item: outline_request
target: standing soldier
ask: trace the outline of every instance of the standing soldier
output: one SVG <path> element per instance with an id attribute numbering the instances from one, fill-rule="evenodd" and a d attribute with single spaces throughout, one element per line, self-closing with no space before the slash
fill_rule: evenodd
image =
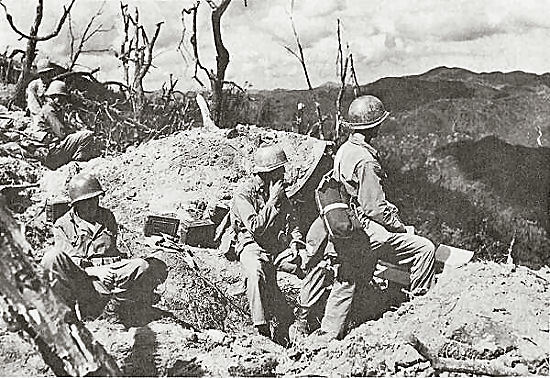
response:
<path id="1" fill-rule="evenodd" d="M 73 177 L 68 184 L 72 209 L 56 221 L 53 230 L 55 241 L 54 247 L 45 254 L 42 260 L 42 264 L 51 279 L 52 286 L 71 307 L 78 303 L 83 315 L 93 314 L 94 307 L 101 302 L 101 297 L 112 299 L 112 308 L 121 320 L 128 320 L 135 310 L 150 308 L 154 300 L 153 291 L 157 285 L 166 279 L 166 264 L 155 258 L 138 258 L 128 259 L 116 248 L 118 226 L 112 211 L 99 206 L 99 197 L 105 193 L 96 177 L 86 174 L 80 174 Z"/>
<path id="2" fill-rule="evenodd" d="M 299 256 L 298 247 L 302 237 L 294 218 L 293 210 L 285 191 L 284 183 L 285 165 L 288 161 L 283 149 L 274 145 L 257 148 L 254 160 L 255 165 L 253 178 L 236 190 L 231 211 L 231 222 L 236 234 L 236 244 L 235 249 L 245 274 L 247 295 L 253 323 L 259 335 L 270 337 L 269 318 L 276 311 L 280 314 L 282 309 L 290 312 L 283 295 L 278 286 L 276 273 L 277 269 L 274 262 L 279 254 L 287 254 L 289 248 L 294 257 Z"/>
<path id="3" fill-rule="evenodd" d="M 309 309 L 320 297 L 328 270 L 320 267 L 327 262 L 323 258 L 323 254 L 327 255 L 329 248 L 325 252 L 325 246 L 332 247 L 337 257 L 345 260 L 362 255 L 363 271 L 362 279 L 370 279 L 378 258 L 396 265 L 410 267 L 410 291 L 412 295 L 423 295 L 432 285 L 434 274 L 435 249 L 434 244 L 426 238 L 407 232 L 411 230 L 399 219 L 397 207 L 386 200 L 382 182 L 387 177 L 381 166 L 378 153 L 370 144 L 372 139 L 377 136 L 380 127 L 389 115 L 382 103 L 377 97 L 367 95 L 356 98 L 350 105 L 348 112 L 348 121 L 344 122 L 351 130 L 349 138 L 339 149 L 335 157 L 332 177 L 343 186 L 350 198 L 350 208 L 354 209 L 355 214 L 368 239 L 362 243 L 353 240 L 361 240 L 360 234 L 348 240 L 328 240 L 326 231 L 320 218 L 315 221 L 308 232 L 308 243 L 313 244 L 315 257 L 321 261 L 305 278 L 300 295 L 300 310 L 296 327 L 298 332 L 303 334 Z M 349 312 L 355 289 L 356 273 L 341 278 L 337 275 L 327 302 L 319 334 L 331 339 L 341 336 L 344 329 L 344 323 Z"/>
<path id="4" fill-rule="evenodd" d="M 55 74 L 55 71 L 53 66 L 49 59 L 44 58 L 37 61 L 37 68 L 36 72 L 39 77 L 29 83 L 26 90 L 26 96 L 27 108 L 30 114 L 33 118 L 40 116 L 41 110 L 45 103 L 45 92 L 52 79 Z"/>
<path id="5" fill-rule="evenodd" d="M 94 133 L 89 130 L 82 130 L 74 131 L 65 121 L 65 113 L 64 108 L 67 101 L 67 93 L 65 83 L 57 80 L 50 83 L 45 93 L 46 102 L 40 110 L 39 118 L 37 117 L 30 128 L 29 132 L 34 139 L 43 145 L 48 145 L 48 152 L 44 159 L 44 165 L 50 169 L 54 170 L 71 161 L 86 161 L 98 156 L 100 152 L 95 140 Z"/>

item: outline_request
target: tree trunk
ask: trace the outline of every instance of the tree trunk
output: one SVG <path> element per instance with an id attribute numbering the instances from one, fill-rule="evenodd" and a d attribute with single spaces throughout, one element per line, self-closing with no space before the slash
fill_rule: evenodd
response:
<path id="1" fill-rule="evenodd" d="M 25 97 L 26 88 L 31 78 L 31 71 L 32 65 L 36 56 L 36 51 L 37 41 L 34 39 L 28 39 L 27 44 L 26 51 L 22 66 L 22 69 L 16 85 L 15 93 L 13 97 L 13 104 L 23 108 L 26 106 L 26 102 Z"/>
<path id="2" fill-rule="evenodd" d="M 32 342 L 54 374 L 64 376 L 83 376 L 89 374 L 115 376 L 122 375 L 113 358 L 104 350 L 103 346 L 93 340 L 92 335 L 76 317 L 75 313 L 51 291 L 48 283 L 37 272 L 36 266 L 31 261 L 31 247 L 24 237 L 19 226 L 5 205 L 5 198 L 0 195 L 0 303 L 5 310 L 4 317 L 12 328 L 19 329 L 27 335 L 26 339 Z"/>
<path id="3" fill-rule="evenodd" d="M 215 78 L 211 77 L 212 93 L 212 116 L 215 123 L 220 127 L 222 127 L 223 99 L 223 87 L 225 79 L 225 74 L 230 58 L 229 53 L 223 43 L 221 35 L 221 18 L 231 1 L 232 0 L 224 0 L 220 6 L 213 10 L 211 18 L 212 23 L 213 33 L 217 56 L 216 57 L 217 68 Z"/>

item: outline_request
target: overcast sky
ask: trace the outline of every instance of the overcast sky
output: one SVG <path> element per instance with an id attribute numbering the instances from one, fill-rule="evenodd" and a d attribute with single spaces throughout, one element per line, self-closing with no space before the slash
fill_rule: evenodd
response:
<path id="1" fill-rule="evenodd" d="M 550 71 L 550 0 L 295 0 L 294 17 L 303 45 L 312 83 L 316 86 L 328 81 L 337 81 L 335 65 L 337 44 L 335 36 L 337 17 L 343 21 L 343 40 L 348 42 L 353 55 L 359 81 L 364 84 L 386 76 L 397 76 L 420 73 L 440 65 L 461 67 L 477 71 L 505 71 L 520 70 L 538 73 Z M 283 49 L 283 45 L 294 46 L 289 17 L 290 0 L 249 0 L 246 8 L 241 0 L 233 0 L 222 20 L 223 40 L 231 55 L 227 78 L 241 84 L 247 81 L 255 88 L 305 88 L 306 84 L 298 60 Z M 176 49 L 182 33 L 181 9 L 193 2 L 186 0 L 134 0 L 129 2 L 132 7 L 137 6 L 151 35 L 156 22 L 164 21 L 155 51 L 156 57 L 145 89 L 156 89 L 173 73 L 180 81 L 179 89 L 197 88 L 192 79 L 193 67 L 190 60 L 185 61 Z M 105 28 L 113 29 L 90 40 L 89 48 L 98 49 L 111 48 L 111 52 L 84 55 L 79 62 L 93 68 L 101 66 L 100 79 L 121 80 L 120 67 L 114 52 L 119 50 L 121 34 L 120 5 L 118 1 L 107 0 L 101 20 Z M 206 66 L 214 67 L 213 43 L 209 23 L 209 8 L 204 0 L 199 15 L 199 50 Z M 28 32 L 34 12 L 35 0 L 2 0 L 14 16 L 15 23 L 22 29 Z M 66 64 L 68 48 L 67 27 L 58 38 L 39 44 L 39 57 L 46 56 L 61 64 Z M 103 2 L 96 0 L 77 0 L 73 12 L 74 30 L 81 30 Z M 45 0 L 45 17 L 40 34 L 49 32 L 59 17 L 60 9 L 68 0 Z M 1 13 L 0 18 L 0 52 L 7 47 L 24 47 L 24 42 L 18 40 Z"/>

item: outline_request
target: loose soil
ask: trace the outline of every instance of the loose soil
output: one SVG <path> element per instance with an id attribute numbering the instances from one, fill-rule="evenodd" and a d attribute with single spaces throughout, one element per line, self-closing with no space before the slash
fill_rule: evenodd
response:
<path id="1" fill-rule="evenodd" d="M 351 331 L 343 340 L 327 343 L 312 336 L 302 344 L 288 349 L 252 334 L 238 264 L 228 261 L 215 249 L 188 247 L 187 251 L 198 265 L 198 272 L 188 266 L 183 252 L 163 252 L 159 255 L 169 265 L 169 278 L 159 289 L 161 300 L 156 306 L 172 315 L 160 318 L 152 315 L 141 324 L 128 328 L 110 320 L 95 320 L 86 324 L 94 335 L 116 359 L 126 376 L 265 375 L 438 375 L 447 373 L 434 370 L 428 361 L 405 341 L 413 334 L 437 356 L 462 361 L 471 360 L 486 361 L 513 369 L 516 374 L 548 375 L 548 359 L 550 355 L 548 297 L 550 270 L 546 267 L 536 271 L 524 267 L 481 261 L 439 275 L 437 285 L 426 296 L 403 303 L 396 303 L 394 287 L 383 288 L 378 285 L 366 285 L 355 305 Z M 233 189 L 250 175 L 253 149 L 263 141 L 275 140 L 282 144 L 290 159 L 288 180 L 292 185 L 307 174 L 308 167 L 315 161 L 318 141 L 301 135 L 242 126 L 228 135 L 223 131 L 190 130 L 147 143 L 114 158 L 99 158 L 83 164 L 72 163 L 52 173 L 22 161 L 5 160 L 1 185 L 37 181 L 41 187 L 22 192 L 30 202 L 17 217 L 26 224 L 26 234 L 37 250 L 36 260 L 52 242 L 49 223 L 45 221 L 44 201 L 66 197 L 65 183 L 79 170 L 98 174 L 106 192 L 101 204 L 113 211 L 121 227 L 119 248 L 133 256 L 145 256 L 155 251 L 144 242 L 143 227 L 146 216 L 151 214 L 176 216 L 181 219 L 200 219 L 209 216 L 217 204 L 229 204 Z M 52 375 L 50 371 L 27 341 L 0 324 L 0 375 Z M 291 301 L 300 282 L 294 277 L 280 273 L 280 284 Z"/>

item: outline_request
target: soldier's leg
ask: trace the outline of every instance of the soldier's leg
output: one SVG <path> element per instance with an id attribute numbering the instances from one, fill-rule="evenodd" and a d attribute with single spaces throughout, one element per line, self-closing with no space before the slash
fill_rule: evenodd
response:
<path id="1" fill-rule="evenodd" d="M 266 253 L 255 243 L 251 243 L 245 246 L 239 257 L 244 274 L 246 278 L 246 284 L 247 296 L 250 308 L 252 320 L 255 327 L 267 327 L 267 315 L 264 306 L 267 288 L 267 279 L 264 268 L 269 262 Z"/>
<path id="2" fill-rule="evenodd" d="M 41 261 L 43 268 L 52 288 L 67 304 L 72 305 L 78 300 L 87 303 L 92 303 L 98 300 L 100 296 L 94 284 L 95 282 L 94 278 L 89 276 L 83 269 L 76 265 L 69 255 L 54 248 L 52 248 L 45 253 Z"/>
<path id="3" fill-rule="evenodd" d="M 157 259 L 146 259 L 137 258 L 133 259 L 125 259 L 118 262 L 96 267 L 87 268 L 86 273 L 99 277 L 100 281 L 105 282 L 106 277 L 112 277 L 112 282 L 110 291 L 120 299 L 151 304 L 153 292 L 157 285 L 161 283 L 166 279 L 167 273 L 167 268 L 164 262 Z"/>
<path id="4" fill-rule="evenodd" d="M 45 159 L 44 164 L 50 169 L 54 170 L 72 161 L 86 161 L 94 157 L 99 156 L 99 153 L 93 132 L 88 130 L 82 130 L 75 133 L 67 135 L 59 144 L 51 149 Z"/>
<path id="5" fill-rule="evenodd" d="M 356 287 L 356 282 L 361 279 L 368 282 L 371 280 L 377 260 L 377 254 L 369 248 L 369 240 L 365 233 L 361 231 L 354 234 L 352 238 L 345 240 L 336 240 L 332 242 L 340 263 L 327 303 L 321 326 L 321 331 L 325 332 L 331 338 L 343 337 L 344 332 L 347 319 L 351 309 Z"/>
<path id="6" fill-rule="evenodd" d="M 388 233 L 382 237 L 383 233 L 374 232 L 370 237 L 372 249 L 379 252 L 380 259 L 382 259 L 396 265 L 400 265 L 410 269 L 410 291 L 414 294 L 420 294 L 424 293 L 432 286 L 435 269 L 435 246 L 431 241 L 422 236 L 404 233 Z"/>
<path id="7" fill-rule="evenodd" d="M 307 320 L 311 309 L 322 297 L 326 290 L 327 284 L 326 282 L 328 273 L 326 265 L 326 261 L 323 260 L 325 255 L 328 239 L 328 235 L 322 220 L 319 216 L 311 225 L 306 236 L 307 255 L 303 258 L 307 273 L 305 277 L 302 281 L 298 301 L 298 307 L 296 310 L 296 318 L 301 324 L 298 326 L 307 330 Z"/>

